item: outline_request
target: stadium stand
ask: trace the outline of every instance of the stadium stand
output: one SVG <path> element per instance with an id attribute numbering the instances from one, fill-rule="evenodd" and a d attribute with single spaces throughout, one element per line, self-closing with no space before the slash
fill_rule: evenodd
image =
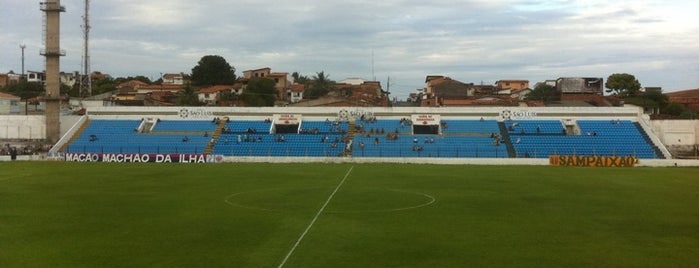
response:
<path id="1" fill-rule="evenodd" d="M 516 119 L 458 115 L 434 116 L 434 123 L 419 121 L 421 126 L 415 126 L 406 113 L 388 113 L 372 117 L 368 120 L 334 117 L 323 114 L 304 116 L 302 111 L 291 121 L 273 122 L 274 113 L 238 114 L 228 114 L 224 117 L 210 115 L 197 119 L 178 119 L 172 116 L 143 119 L 126 119 L 116 116 L 91 116 L 90 120 L 86 120 L 82 128 L 67 139 L 60 153 L 129 153 L 152 154 L 210 154 L 228 157 L 339 157 L 372 158 L 376 157 L 397 158 L 401 157 L 420 158 L 546 158 L 552 155 L 631 156 L 644 159 L 664 158 L 664 154 L 640 124 L 630 119 L 593 119 L 564 117 L 539 119 Z"/>
<path id="2" fill-rule="evenodd" d="M 522 120 L 509 123 L 510 137 L 518 157 L 546 158 L 550 155 L 578 155 L 601 156 L 634 156 L 638 158 L 652 159 L 661 157 L 643 136 L 639 129 L 629 120 L 578 120 L 577 124 L 581 133 L 566 134 L 560 121 L 552 120 Z"/>
<path id="3" fill-rule="evenodd" d="M 141 120 L 101 120 L 90 120 L 88 124 L 76 138 L 66 146 L 65 153 L 112 153 L 133 154 L 137 153 L 146 154 L 167 154 L 171 153 L 194 154 L 202 154 L 210 138 L 202 135 L 207 131 L 211 131 L 212 122 L 194 121 L 160 121 L 155 128 L 161 133 L 139 133 L 138 130 Z M 165 127 L 157 128 L 164 125 Z M 186 137 L 186 141 L 182 140 Z"/>

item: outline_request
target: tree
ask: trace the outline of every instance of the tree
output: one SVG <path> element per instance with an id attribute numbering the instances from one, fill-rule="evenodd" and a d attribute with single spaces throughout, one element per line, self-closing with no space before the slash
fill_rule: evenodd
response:
<path id="1" fill-rule="evenodd" d="M 108 92 L 115 91 L 116 89 L 116 84 L 115 79 L 109 76 L 105 76 L 105 77 L 98 79 L 94 79 L 92 83 L 92 95 L 97 95 Z M 87 92 L 83 92 L 84 97 L 85 96 L 89 95 L 88 94 Z"/>
<path id="2" fill-rule="evenodd" d="M 10 84 L 3 88 L 3 91 L 8 93 L 19 97 L 24 100 L 31 98 L 44 94 L 45 90 L 42 83 L 21 81 L 15 84 Z"/>
<path id="3" fill-rule="evenodd" d="M 526 100 L 535 100 L 542 101 L 546 103 L 551 101 L 555 101 L 560 100 L 560 92 L 553 86 L 545 84 L 541 84 L 534 88 L 526 97 Z"/>
<path id="4" fill-rule="evenodd" d="M 246 106 L 256 107 L 269 106 L 273 106 L 275 99 L 275 83 L 273 80 L 265 78 L 254 78 L 249 81 L 241 97 L 244 102 Z"/>
<path id="5" fill-rule="evenodd" d="M 306 76 L 301 75 L 297 72 L 293 72 L 292 75 L 293 78 L 295 83 L 302 84 L 309 84 L 307 83 L 311 80 Z"/>
<path id="6" fill-rule="evenodd" d="M 641 87 L 640 82 L 633 75 L 625 73 L 616 73 L 609 76 L 604 86 L 609 89 L 606 90 L 607 93 L 614 93 L 614 95 L 621 97 L 632 97 L 637 95 Z"/>
<path id="7" fill-rule="evenodd" d="M 313 80 L 310 84 L 310 86 L 306 94 L 307 94 L 310 99 L 316 99 L 327 94 L 331 89 L 335 82 L 329 79 L 329 75 L 327 75 L 322 71 L 316 74 L 313 78 Z"/>
<path id="8" fill-rule="evenodd" d="M 230 65 L 223 57 L 216 55 L 208 55 L 201 58 L 197 65 L 192 70 L 192 74 L 191 79 L 193 84 L 197 86 L 226 85 L 231 85 L 236 81 L 235 68 Z"/>
<path id="9" fill-rule="evenodd" d="M 147 84 L 151 84 L 153 82 L 147 77 L 142 75 L 138 75 L 136 76 L 120 77 L 115 79 L 115 82 L 117 85 L 122 83 L 130 81 L 135 80 L 143 82 Z"/>
<path id="10" fill-rule="evenodd" d="M 182 89 L 177 92 L 177 105 L 182 106 L 198 106 L 201 104 L 199 101 L 197 92 L 194 89 L 190 84 L 186 84 Z"/>
<path id="11" fill-rule="evenodd" d="M 663 91 L 657 90 L 650 90 L 642 93 L 638 94 L 634 97 L 629 97 L 625 98 L 625 103 L 632 104 L 643 107 L 646 109 L 661 109 L 661 110 L 667 106 L 669 101 L 668 97 L 661 92 Z"/>

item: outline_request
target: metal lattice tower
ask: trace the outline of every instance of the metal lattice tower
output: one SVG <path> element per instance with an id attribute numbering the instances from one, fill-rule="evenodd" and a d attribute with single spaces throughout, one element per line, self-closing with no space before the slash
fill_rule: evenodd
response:
<path id="1" fill-rule="evenodd" d="M 42 97 L 46 104 L 45 118 L 46 122 L 46 138 L 49 143 L 56 143 L 60 138 L 60 107 L 61 103 L 60 88 L 60 57 L 65 55 L 65 51 L 60 49 L 60 13 L 65 12 L 65 8 L 60 5 L 60 0 L 49 0 L 40 3 L 40 10 L 44 12 L 43 20 L 44 28 L 42 33 L 45 41 L 45 48 L 39 52 L 45 57 L 45 95 Z"/>
<path id="2" fill-rule="evenodd" d="M 91 71 L 90 68 L 89 39 L 89 32 L 91 27 L 89 21 L 89 10 L 90 0 L 85 0 L 85 8 L 83 17 L 83 23 L 81 26 L 83 33 L 84 43 L 83 43 L 82 68 L 82 73 L 80 81 L 80 89 L 79 93 L 81 97 L 84 97 L 86 93 L 88 97 L 92 95 Z"/>

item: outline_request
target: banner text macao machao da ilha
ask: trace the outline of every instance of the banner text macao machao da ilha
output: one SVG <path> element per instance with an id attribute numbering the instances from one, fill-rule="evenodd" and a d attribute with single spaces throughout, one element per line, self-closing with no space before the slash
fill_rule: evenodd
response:
<path id="1" fill-rule="evenodd" d="M 222 156 L 218 155 L 190 154 L 111 154 L 89 153 L 69 153 L 65 155 L 65 161 L 78 162 L 109 162 L 132 163 L 152 162 L 155 163 L 207 163 L 222 162 Z"/>
<path id="2" fill-rule="evenodd" d="M 634 167 L 638 160 L 636 157 L 630 156 L 581 156 L 559 155 L 549 155 L 549 164 L 552 166 L 567 166 L 590 167 Z"/>

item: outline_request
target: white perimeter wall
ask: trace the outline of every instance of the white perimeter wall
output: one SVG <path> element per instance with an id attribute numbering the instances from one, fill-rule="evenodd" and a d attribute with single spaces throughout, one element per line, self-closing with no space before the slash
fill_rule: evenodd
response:
<path id="1" fill-rule="evenodd" d="M 42 115 L 31 115 L 27 116 L 23 115 L 2 115 L 0 118 L 0 139 L 46 139 L 46 132 L 45 117 Z"/>
<path id="2" fill-rule="evenodd" d="M 657 135 L 664 144 L 669 147 L 682 147 L 686 146 L 688 147 L 693 146 L 699 143 L 699 120 L 653 120 L 651 123 L 654 134 Z"/>

